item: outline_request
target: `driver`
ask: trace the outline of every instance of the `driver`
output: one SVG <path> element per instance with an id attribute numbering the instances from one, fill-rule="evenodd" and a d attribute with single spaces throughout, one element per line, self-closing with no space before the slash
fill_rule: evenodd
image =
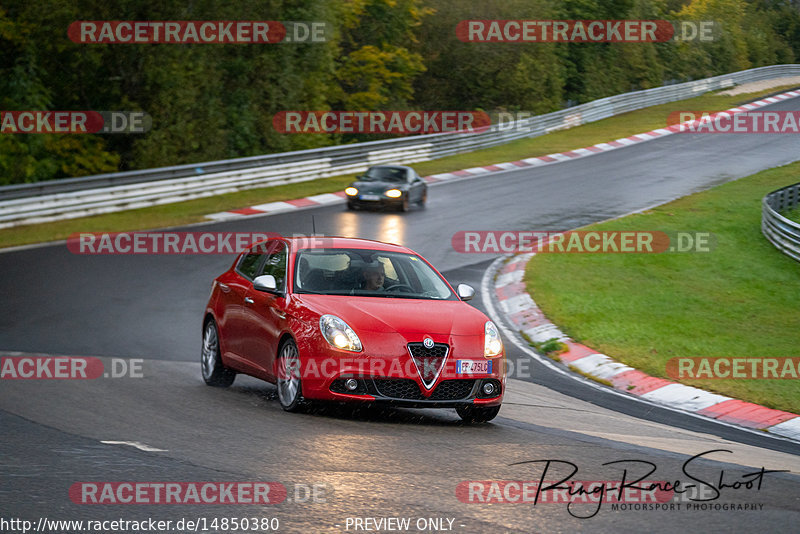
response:
<path id="1" fill-rule="evenodd" d="M 384 289 L 385 272 L 383 263 L 379 261 L 367 264 L 363 267 L 362 276 L 364 280 L 362 285 L 362 289 L 374 291 L 383 291 Z"/>

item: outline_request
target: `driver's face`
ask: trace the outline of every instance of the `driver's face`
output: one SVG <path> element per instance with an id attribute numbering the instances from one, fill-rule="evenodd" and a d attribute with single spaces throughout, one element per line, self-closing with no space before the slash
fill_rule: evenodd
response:
<path id="1" fill-rule="evenodd" d="M 383 270 L 372 269 L 364 272 L 365 284 L 366 289 L 374 290 L 379 288 L 383 286 L 385 275 Z"/>

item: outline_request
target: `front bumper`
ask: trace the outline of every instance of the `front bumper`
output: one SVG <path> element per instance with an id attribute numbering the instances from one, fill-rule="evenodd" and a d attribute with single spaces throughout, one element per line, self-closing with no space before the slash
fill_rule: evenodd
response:
<path id="1" fill-rule="evenodd" d="M 426 397 L 415 380 L 407 378 L 399 379 L 369 376 L 365 377 L 349 377 L 341 376 L 330 383 L 329 391 L 342 401 L 373 402 L 423 408 L 454 407 L 473 404 L 496 405 L 502 403 L 503 387 L 500 380 L 493 377 L 448 379 L 440 381 L 430 392 L 430 396 Z M 359 386 L 352 392 L 344 385 L 348 378 L 354 378 Z M 486 382 L 492 383 L 495 391 L 490 395 L 483 394 L 482 387 Z"/>
<path id="2" fill-rule="evenodd" d="M 459 373 L 457 361 L 462 360 L 484 360 L 482 343 L 479 351 L 469 343 L 466 347 L 464 341 L 436 340 L 442 343 L 449 341 L 451 348 L 436 379 L 429 388 L 425 387 L 417 366 L 404 346 L 389 349 L 385 344 L 380 350 L 381 354 L 347 353 L 320 343 L 312 343 L 300 348 L 303 397 L 309 399 L 348 402 L 376 402 L 415 407 L 452 407 L 476 404 L 488 406 L 501 405 L 505 389 L 506 369 L 505 355 L 491 359 L 491 371 L 483 373 Z M 350 390 L 343 384 L 352 377 L 359 384 L 355 390 Z M 494 391 L 488 395 L 484 394 L 483 387 L 487 381 L 494 385 Z"/>
<path id="3" fill-rule="evenodd" d="M 401 206 L 404 201 L 405 195 L 397 198 L 391 198 L 383 196 L 376 200 L 366 200 L 362 199 L 357 196 L 348 196 L 347 201 L 349 205 L 356 207 L 373 208 L 388 208 L 390 207 L 395 208 Z"/>

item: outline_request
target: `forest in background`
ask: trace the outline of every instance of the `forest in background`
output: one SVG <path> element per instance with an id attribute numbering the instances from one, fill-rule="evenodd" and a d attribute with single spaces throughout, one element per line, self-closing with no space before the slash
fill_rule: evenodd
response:
<path id="1" fill-rule="evenodd" d="M 0 7 L 0 110 L 142 110 L 153 118 L 153 129 L 145 134 L 116 135 L 0 134 L 0 185 L 266 154 L 377 139 L 366 135 L 286 135 L 274 131 L 271 117 L 284 110 L 501 110 L 543 113 L 615 94 L 768 65 L 800 62 L 800 0 L 507 0 L 489 3 L 446 0 L 314 0 L 306 1 L 252 0 L 196 0 L 184 6 L 166 5 L 160 0 L 5 0 Z M 607 20 L 626 19 L 716 21 L 724 31 L 712 42 L 552 44 L 464 43 L 455 36 L 457 22 L 470 19 Z M 236 20 L 325 21 L 329 29 L 325 43 L 239 44 L 77 44 L 66 36 L 70 23 L 82 20 Z"/>

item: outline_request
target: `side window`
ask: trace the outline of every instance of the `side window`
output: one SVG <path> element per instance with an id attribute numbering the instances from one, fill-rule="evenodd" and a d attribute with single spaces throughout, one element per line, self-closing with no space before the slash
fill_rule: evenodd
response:
<path id="1" fill-rule="evenodd" d="M 264 257 L 263 251 L 256 249 L 243 256 L 237 267 L 237 271 L 248 279 L 252 280 L 256 275 L 256 271 L 262 258 Z"/>
<path id="2" fill-rule="evenodd" d="M 286 276 L 287 252 L 286 244 L 279 243 L 271 252 L 267 257 L 266 261 L 259 275 L 271 275 L 275 277 L 277 289 L 283 292 L 285 288 Z"/>

